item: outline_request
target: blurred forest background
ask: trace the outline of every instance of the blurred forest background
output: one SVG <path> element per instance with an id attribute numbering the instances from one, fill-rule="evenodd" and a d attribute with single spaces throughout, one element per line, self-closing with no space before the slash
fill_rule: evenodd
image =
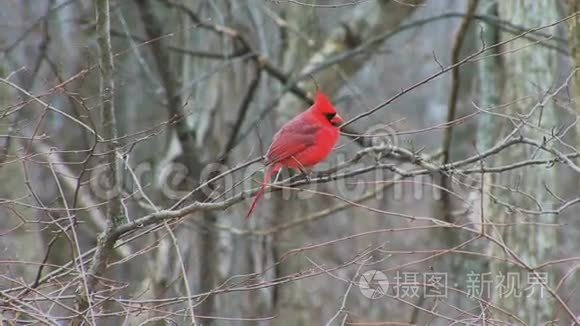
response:
<path id="1" fill-rule="evenodd" d="M 2 325 L 46 324 L 51 325 L 449 325 L 568 325 L 580 323 L 580 163 L 578 149 L 580 142 L 580 2 L 573 0 L 277 0 L 0 0 L 0 320 Z M 317 86 L 331 97 L 347 123 L 336 152 L 306 179 L 284 172 L 249 222 L 242 219 L 262 177 L 260 160 L 276 130 L 293 116 L 309 107 Z"/>

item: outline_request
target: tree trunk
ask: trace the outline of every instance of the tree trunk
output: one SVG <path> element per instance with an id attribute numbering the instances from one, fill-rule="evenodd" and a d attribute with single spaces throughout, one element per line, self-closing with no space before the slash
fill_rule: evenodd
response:
<path id="1" fill-rule="evenodd" d="M 574 69 L 580 69 L 580 15 L 576 15 L 575 17 L 569 20 L 569 35 L 570 51 L 572 63 Z M 573 83 L 573 101 L 576 114 L 580 114 L 580 71 L 576 71 Z M 577 0 L 569 0 L 569 13 L 572 14 L 580 12 L 580 2 Z M 580 144 L 580 124 L 576 124 L 576 145 Z"/>
<path id="2" fill-rule="evenodd" d="M 538 210 L 551 210 L 555 200 L 546 189 L 555 190 L 555 169 L 544 166 L 534 166 L 508 173 L 495 174 L 486 188 L 493 197 L 486 200 L 485 216 L 495 223 L 516 224 L 512 227 L 492 226 L 488 233 L 510 248 L 526 265 L 533 267 L 546 261 L 557 244 L 555 228 L 538 226 L 538 223 L 557 223 L 557 216 L 550 214 L 525 214 L 521 209 Z M 525 117 L 527 124 L 521 127 L 519 134 L 541 141 L 547 134 L 541 131 L 550 130 L 558 125 L 557 116 L 550 99 L 543 105 L 536 105 L 545 100 L 546 93 L 555 85 L 558 56 L 556 51 L 540 46 L 531 45 L 529 41 L 521 38 L 507 44 L 502 50 L 503 68 L 502 103 L 511 103 L 502 113 L 515 117 Z M 527 290 L 535 277 L 533 273 L 494 258 L 491 262 L 491 275 L 494 286 L 500 285 L 501 276 L 517 275 L 518 281 L 514 285 L 520 295 L 495 288 L 492 297 L 493 304 L 512 313 L 532 325 L 540 325 L 550 320 L 555 306 L 544 289 L 542 296 L 538 287 L 531 296 Z M 557 2 L 549 0 L 536 1 L 514 0 L 499 2 L 499 17 L 519 26 L 534 27 L 550 23 L 558 20 Z M 490 123 L 492 118 L 488 116 L 482 122 L 479 139 L 481 150 L 503 139 L 514 130 L 514 122 L 504 118 L 493 118 L 495 123 Z M 496 59 L 492 57 L 484 66 L 484 79 L 482 97 L 487 109 L 496 104 L 496 94 L 499 81 Z M 498 165 L 530 159 L 550 159 L 550 155 L 543 151 L 537 152 L 528 147 L 519 146 L 500 153 L 494 163 Z M 512 258 L 500 246 L 492 244 L 490 249 L 493 256 Z M 548 285 L 554 285 L 555 275 L 547 273 Z M 497 318 L 514 321 L 504 313 L 498 313 Z M 544 29 L 544 33 L 555 33 L 556 29 Z M 503 34 L 504 40 L 512 36 Z"/>

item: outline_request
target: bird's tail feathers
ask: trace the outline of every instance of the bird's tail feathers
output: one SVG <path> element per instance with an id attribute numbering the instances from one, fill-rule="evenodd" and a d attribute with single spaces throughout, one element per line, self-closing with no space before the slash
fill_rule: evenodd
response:
<path id="1" fill-rule="evenodd" d="M 266 186 L 269 184 L 273 176 L 277 174 L 281 167 L 276 164 L 266 168 L 263 181 L 251 204 L 251 205 L 245 217 L 247 221 L 251 216 L 257 207 L 258 203 L 264 195 Z"/>

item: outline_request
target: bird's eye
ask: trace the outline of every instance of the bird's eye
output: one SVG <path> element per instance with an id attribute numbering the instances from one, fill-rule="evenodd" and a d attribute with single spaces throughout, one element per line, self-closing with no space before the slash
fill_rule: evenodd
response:
<path id="1" fill-rule="evenodd" d="M 325 116 L 328 121 L 331 121 L 336 115 L 336 113 L 326 113 Z"/>

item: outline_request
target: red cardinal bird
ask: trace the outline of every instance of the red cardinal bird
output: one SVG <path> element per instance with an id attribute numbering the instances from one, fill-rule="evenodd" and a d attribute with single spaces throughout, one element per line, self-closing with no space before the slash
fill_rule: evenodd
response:
<path id="1" fill-rule="evenodd" d="M 273 141 L 266 154 L 266 169 L 263 182 L 253 201 L 247 214 L 246 219 L 250 217 L 256 208 L 258 202 L 263 197 L 265 188 L 271 179 L 275 175 L 284 167 L 304 171 L 324 160 L 331 152 L 339 137 L 339 126 L 343 123 L 343 119 L 339 116 L 327 96 L 323 93 L 318 91 L 313 105 L 306 111 L 295 117 L 284 125 L 274 136 Z"/>

